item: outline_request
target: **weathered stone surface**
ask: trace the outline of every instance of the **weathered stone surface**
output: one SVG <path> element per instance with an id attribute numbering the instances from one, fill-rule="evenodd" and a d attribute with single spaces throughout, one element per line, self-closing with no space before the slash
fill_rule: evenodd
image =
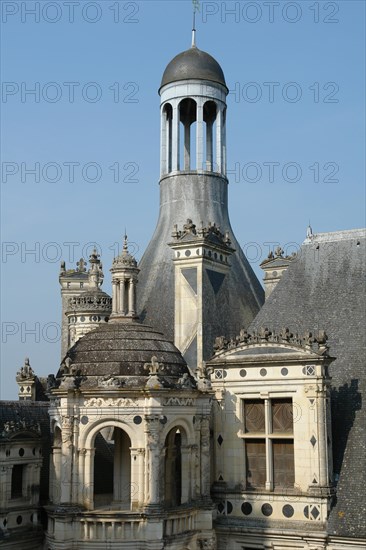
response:
<path id="1" fill-rule="evenodd" d="M 160 333 L 145 325 L 135 322 L 106 324 L 87 334 L 74 345 L 68 352 L 68 364 L 61 366 L 57 376 L 59 378 L 73 373 L 80 377 L 94 377 L 109 376 L 130 377 L 134 378 L 133 385 L 145 385 L 149 375 L 145 367 L 146 363 L 151 363 L 153 357 L 162 366 L 161 376 L 169 383 L 177 382 L 180 377 L 189 372 L 185 362 L 179 350 Z M 122 380 L 125 384 L 129 385 L 129 380 Z"/>

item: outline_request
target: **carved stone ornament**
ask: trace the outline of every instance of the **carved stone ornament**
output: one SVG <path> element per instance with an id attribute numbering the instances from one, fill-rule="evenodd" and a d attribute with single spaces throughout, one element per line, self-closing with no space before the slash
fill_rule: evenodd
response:
<path id="1" fill-rule="evenodd" d="M 182 388 L 191 389 L 195 387 L 195 385 L 193 381 L 188 373 L 184 373 L 182 377 L 178 380 L 178 385 Z"/>
<path id="2" fill-rule="evenodd" d="M 86 399 L 84 404 L 86 408 L 87 407 L 138 407 L 138 401 L 128 398 L 106 398 L 108 399 L 100 398 L 94 398 Z"/>
<path id="3" fill-rule="evenodd" d="M 266 327 L 261 327 L 258 331 L 254 331 L 250 335 L 244 328 L 240 331 L 239 335 L 228 340 L 223 336 L 216 337 L 214 344 L 214 351 L 216 355 L 224 351 L 230 350 L 247 345 L 270 343 L 287 344 L 292 347 L 296 347 L 307 350 L 311 350 L 319 355 L 327 355 L 329 347 L 326 343 L 328 338 L 324 330 L 320 330 L 316 336 L 311 331 L 307 331 L 302 338 L 297 334 L 293 334 L 288 328 L 284 328 L 277 334 Z"/>
<path id="4" fill-rule="evenodd" d="M 27 431 L 35 432 L 37 435 L 41 435 L 41 430 L 39 422 L 34 422 L 30 420 L 27 420 L 23 418 L 16 421 L 12 421 L 12 420 L 4 422 L 3 426 L 3 430 L 1 433 L 1 437 L 9 437 L 14 434 L 18 432 Z"/>
<path id="5" fill-rule="evenodd" d="M 49 374 L 47 378 L 47 390 L 50 390 L 57 387 L 58 385 L 58 383 L 54 374 Z"/>
<path id="6" fill-rule="evenodd" d="M 159 364 L 157 360 L 156 356 L 152 356 L 151 361 L 150 363 L 145 363 L 144 365 L 144 369 L 148 371 L 150 375 L 156 375 L 163 371 L 165 369 L 164 368 L 163 364 Z"/>
<path id="7" fill-rule="evenodd" d="M 210 240 L 210 238 L 214 237 L 216 241 L 223 245 L 230 247 L 231 243 L 229 236 L 229 232 L 222 233 L 216 223 L 209 222 L 208 226 L 204 228 L 203 222 L 201 222 L 201 227 L 198 229 L 191 219 L 187 219 L 186 223 L 183 225 L 183 229 L 179 232 L 178 227 L 176 223 L 173 229 L 172 236 L 174 240 L 180 240 L 188 235 L 194 239 L 195 237 L 202 239 L 202 238 Z"/>
<path id="8" fill-rule="evenodd" d="M 33 370 L 30 365 L 29 358 L 25 358 L 24 366 L 17 372 L 16 379 L 17 382 L 22 381 L 29 380 L 33 380 L 35 379 L 35 375 Z"/>
<path id="9" fill-rule="evenodd" d="M 86 272 L 86 263 L 84 259 L 83 258 L 79 258 L 81 259 L 76 263 L 77 267 L 76 271 L 82 273 Z"/>
<path id="10" fill-rule="evenodd" d="M 191 398 L 167 397 L 164 402 L 164 406 L 193 406 L 195 401 Z"/>
<path id="11" fill-rule="evenodd" d="M 124 385 L 124 381 L 118 378 L 111 375 L 110 375 L 99 378 L 98 379 L 98 387 L 109 388 L 118 388 L 123 386 Z"/>

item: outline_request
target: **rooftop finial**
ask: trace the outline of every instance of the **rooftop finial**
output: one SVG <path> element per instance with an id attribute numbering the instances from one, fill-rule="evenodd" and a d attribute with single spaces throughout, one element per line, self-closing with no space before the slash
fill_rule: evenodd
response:
<path id="1" fill-rule="evenodd" d="M 196 11 L 197 13 L 200 9 L 199 0 L 192 0 L 193 6 L 193 19 L 192 38 L 192 47 L 196 47 Z"/>
<path id="2" fill-rule="evenodd" d="M 306 235 L 307 239 L 311 239 L 313 235 L 312 228 L 310 224 L 310 219 L 309 222 L 307 229 Z"/>
<path id="3" fill-rule="evenodd" d="M 126 229 L 125 228 L 124 241 L 123 246 L 123 250 L 127 252 L 128 250 L 128 238 L 126 233 Z"/>

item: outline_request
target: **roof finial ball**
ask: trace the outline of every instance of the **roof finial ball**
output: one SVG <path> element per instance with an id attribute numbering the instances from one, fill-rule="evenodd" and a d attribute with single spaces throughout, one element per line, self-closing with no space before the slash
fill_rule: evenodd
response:
<path id="1" fill-rule="evenodd" d="M 112 276 L 112 312 L 109 322 L 131 321 L 139 319 L 136 313 L 136 287 L 138 280 L 138 275 L 139 271 L 136 260 L 128 250 L 128 239 L 125 231 L 123 242 L 123 249 L 121 254 L 114 258 L 111 270 Z"/>

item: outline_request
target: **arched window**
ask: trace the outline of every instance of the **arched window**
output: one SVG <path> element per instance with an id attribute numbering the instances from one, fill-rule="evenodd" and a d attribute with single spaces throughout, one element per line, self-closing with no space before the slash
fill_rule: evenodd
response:
<path id="1" fill-rule="evenodd" d="M 131 442 L 129 437 L 122 429 L 112 426 L 103 429 L 96 434 L 94 441 L 95 454 L 94 455 L 94 509 L 106 507 L 112 507 L 116 509 L 130 509 L 131 505 L 131 463 L 130 452 Z"/>
<path id="2" fill-rule="evenodd" d="M 162 115 L 162 129 L 161 127 L 162 135 L 162 165 L 161 169 L 163 175 L 172 171 L 172 126 L 173 110 L 171 104 L 167 103 L 163 106 Z"/>
<path id="3" fill-rule="evenodd" d="M 186 98 L 179 103 L 180 128 L 181 135 L 180 140 L 180 160 L 184 160 L 179 165 L 185 170 L 191 170 L 195 169 L 196 159 L 196 149 L 195 145 L 196 141 L 196 131 L 197 111 L 197 104 L 192 98 Z"/>
<path id="4" fill-rule="evenodd" d="M 164 485 L 164 498 L 166 506 L 178 506 L 188 501 L 190 493 L 190 475 L 189 466 L 190 462 L 189 453 L 190 451 L 187 445 L 187 438 L 185 430 L 180 426 L 176 426 L 169 431 L 165 441 L 165 462 Z"/>
<path id="5" fill-rule="evenodd" d="M 204 104 L 203 111 L 203 119 L 205 123 L 204 128 L 205 128 L 204 143 L 204 162 L 205 164 L 204 169 L 208 171 L 212 171 L 217 172 L 216 157 L 217 142 L 216 127 L 217 107 L 215 101 L 208 101 Z"/>

